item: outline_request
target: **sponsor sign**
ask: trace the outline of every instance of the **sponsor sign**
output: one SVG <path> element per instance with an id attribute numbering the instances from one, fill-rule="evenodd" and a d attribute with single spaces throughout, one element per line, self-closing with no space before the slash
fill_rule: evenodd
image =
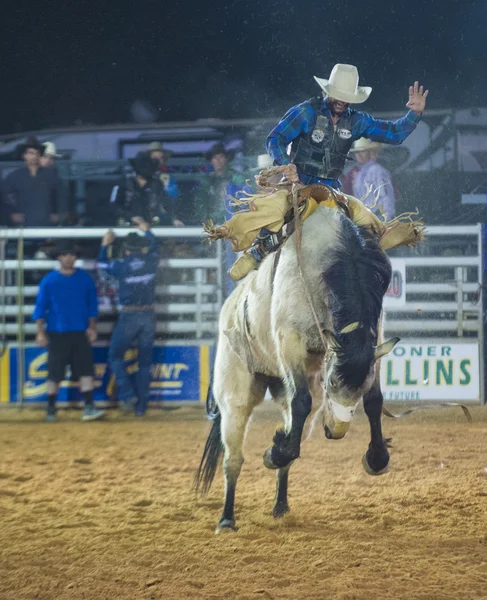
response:
<path id="1" fill-rule="evenodd" d="M 202 346 L 157 346 L 153 347 L 152 378 L 150 389 L 150 401 L 200 402 L 205 400 L 210 379 L 210 361 L 213 348 L 207 344 Z M 25 349 L 25 382 L 23 388 L 23 402 L 47 402 L 47 350 L 34 347 Z M 95 400 L 102 401 L 116 397 L 115 381 L 108 364 L 108 347 L 93 347 L 95 366 Z M 2 377 L 0 384 L 0 402 L 18 402 L 18 348 L 9 348 L 0 361 L 0 370 Z M 70 380 L 69 371 L 66 378 L 61 384 L 58 398 L 60 402 L 80 400 L 78 385 Z M 135 378 L 137 371 L 137 350 L 129 350 L 125 356 L 126 366 L 129 374 Z"/>
<path id="2" fill-rule="evenodd" d="M 406 263 L 405 259 L 391 259 L 392 271 L 392 275 L 391 282 L 384 298 L 383 305 L 384 309 L 391 309 L 403 307 L 406 303 Z"/>
<path id="3" fill-rule="evenodd" d="M 479 371 L 479 351 L 478 344 L 449 344 L 405 343 L 397 345 L 391 353 L 381 360 L 381 383 L 384 399 L 388 401 L 395 400 L 401 401 L 408 400 L 435 400 L 439 401 L 456 400 L 480 400 Z"/>

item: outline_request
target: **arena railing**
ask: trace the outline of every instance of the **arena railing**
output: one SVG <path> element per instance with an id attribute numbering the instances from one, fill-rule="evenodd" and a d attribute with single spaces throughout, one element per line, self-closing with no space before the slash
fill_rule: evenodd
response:
<path id="1" fill-rule="evenodd" d="M 200 228 L 185 227 L 181 228 L 156 228 L 152 230 L 161 243 L 167 242 L 184 257 L 161 257 L 157 277 L 156 322 L 156 335 L 157 339 L 212 340 L 217 336 L 217 318 L 223 299 L 223 269 L 222 244 L 201 244 L 203 232 Z M 76 228 L 33 228 L 0 230 L 0 298 L 1 332 L 4 340 L 23 342 L 33 342 L 37 325 L 31 321 L 40 278 L 59 264 L 56 260 L 24 258 L 24 246 L 26 241 L 50 239 L 54 240 L 69 239 L 75 241 L 100 241 L 107 228 Z M 103 340 L 109 337 L 117 314 L 115 282 L 98 272 L 96 259 L 81 259 L 75 264 L 93 273 L 98 290 L 100 302 L 99 337 Z M 122 238 L 132 230 L 127 228 L 113 228 L 118 238 Z M 7 245 L 11 246 L 9 254 L 14 253 L 15 258 L 7 258 Z M 93 249 L 96 256 L 98 244 Z M 25 286 L 24 281 L 30 278 Z"/>
<path id="2" fill-rule="evenodd" d="M 402 302 L 391 302 L 386 299 L 386 330 L 388 334 L 397 334 L 401 336 L 432 336 L 480 338 L 483 334 L 482 303 L 482 226 L 478 224 L 461 226 L 432 226 L 427 228 L 426 239 L 415 248 L 401 248 L 390 253 L 394 266 L 405 273 L 402 294 Z"/>
<path id="3" fill-rule="evenodd" d="M 426 240 L 414 249 L 403 248 L 390 253 L 399 284 L 394 297 L 387 300 L 385 307 L 385 328 L 387 336 L 399 335 L 402 345 L 449 347 L 458 367 L 465 356 L 475 362 L 480 386 L 480 398 L 484 398 L 484 338 L 483 292 L 484 287 L 482 229 L 480 225 L 467 226 L 429 227 Z M 218 317 L 224 296 L 223 245 L 201 244 L 202 232 L 199 228 L 154 228 L 154 233 L 168 244 L 186 242 L 184 257 L 176 257 L 176 249 L 181 256 L 181 248 L 167 248 L 169 257 L 161 258 L 157 286 L 156 316 L 156 340 L 163 344 L 207 347 L 213 344 L 218 331 Z M 31 240 L 63 239 L 95 242 L 94 255 L 106 228 L 60 228 L 30 229 L 0 230 L 0 330 L 4 351 L 7 342 L 20 350 L 34 346 L 36 325 L 31 321 L 39 281 L 43 274 L 58 265 L 58 261 L 23 259 L 24 242 Z M 96 260 L 80 260 L 77 264 L 94 273 L 102 297 L 109 299 L 102 307 L 98 326 L 100 345 L 107 345 L 117 312 L 113 302 L 114 291 L 96 271 Z M 17 355 L 17 389 L 23 389 L 24 373 L 24 354 L 21 350 Z M 408 373 L 407 368 L 400 360 L 393 367 L 392 374 Z M 123 238 L 131 229 L 115 229 L 116 235 Z M 14 256 L 6 258 L 6 244 L 13 246 Z M 205 373 L 210 370 L 205 360 Z M 461 395 L 464 388 L 457 386 Z M 36 276 L 36 282 L 27 280 Z M 439 393 L 444 394 L 444 385 Z"/>
<path id="4" fill-rule="evenodd" d="M 486 401 L 485 389 L 487 384 L 484 363 L 486 354 L 485 337 L 486 316 L 484 294 L 486 261 L 484 244 L 485 226 L 479 225 L 433 226 L 427 228 L 426 240 L 413 249 L 403 248 L 390 252 L 397 285 L 400 280 L 402 289 L 393 290 L 397 298 L 386 298 L 384 328 L 387 337 L 398 336 L 402 341 L 385 360 L 386 372 L 384 397 L 388 400 L 475 400 Z"/>

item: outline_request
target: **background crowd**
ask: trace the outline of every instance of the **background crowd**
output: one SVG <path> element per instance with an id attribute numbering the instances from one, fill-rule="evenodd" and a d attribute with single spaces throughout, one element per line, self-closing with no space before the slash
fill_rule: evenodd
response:
<path id="1" fill-rule="evenodd" d="M 160 142 L 153 142 L 128 162 L 117 183 L 103 198 L 97 197 L 96 204 L 103 204 L 90 210 L 83 221 L 75 214 L 67 186 L 60 178 L 56 162 L 60 157 L 53 142 L 41 142 L 33 136 L 18 148 L 18 157 L 24 164 L 0 181 L 0 224 L 5 227 L 35 227 L 70 226 L 75 224 L 118 226 L 130 226 L 132 216 L 141 216 L 153 226 L 170 226 L 199 225 L 210 218 L 218 224 L 230 216 L 233 210 L 230 199 L 252 181 L 256 168 L 252 168 L 245 172 L 234 167 L 235 150 L 226 148 L 222 142 L 217 143 L 203 156 L 207 162 L 207 171 L 190 190 L 191 201 L 190 206 L 167 162 L 173 153 Z M 353 152 L 356 158 L 354 166 L 343 179 L 344 191 L 360 198 L 366 196 L 368 190 L 380 189 L 381 201 L 374 209 L 380 209 L 390 218 L 395 212 L 395 192 L 390 173 L 377 162 L 382 145 L 362 139 Z M 367 195 L 366 203 L 373 205 L 374 191 Z M 265 161 L 256 166 L 268 166 Z M 88 206 L 94 206 L 88 199 Z"/>

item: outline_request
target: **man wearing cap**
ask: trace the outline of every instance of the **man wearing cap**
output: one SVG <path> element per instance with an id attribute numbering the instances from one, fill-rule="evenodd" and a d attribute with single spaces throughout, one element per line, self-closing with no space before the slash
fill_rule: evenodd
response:
<path id="1" fill-rule="evenodd" d="M 9 174 L 5 180 L 4 187 L 4 194 L 11 226 L 36 226 L 40 227 L 51 226 L 58 223 L 60 219 L 60 213 L 65 210 L 65 200 L 60 179 L 49 169 L 41 168 L 40 159 L 46 149 L 35 137 L 31 137 L 18 147 L 19 156 L 24 160 L 25 165 Z"/>
<path id="2" fill-rule="evenodd" d="M 391 173 L 377 161 L 382 145 L 362 137 L 355 142 L 351 152 L 356 159 L 357 165 L 347 176 L 349 180 L 349 188 L 346 192 L 350 191 L 353 196 L 362 200 L 368 208 L 383 215 L 387 221 L 392 220 L 395 216 L 395 194 Z"/>
<path id="3" fill-rule="evenodd" d="M 154 311 L 156 275 L 159 260 L 157 248 L 157 241 L 150 229 L 149 224 L 139 217 L 133 217 L 133 222 L 144 235 L 131 232 L 124 240 L 124 259 L 111 261 L 108 257 L 108 249 L 115 239 L 115 234 L 109 230 L 103 238 L 98 259 L 98 267 L 119 281 L 119 302 L 121 306 L 121 313 L 112 335 L 109 351 L 109 362 L 117 384 L 119 401 L 124 412 L 135 412 L 135 416 L 143 416 L 148 404 L 151 375 L 152 353 L 155 329 Z M 138 370 L 135 380 L 135 388 L 125 368 L 124 359 L 126 351 L 134 347 L 138 348 Z"/>
<path id="4" fill-rule="evenodd" d="M 61 269 L 52 271 L 43 278 L 40 284 L 34 313 L 32 318 L 37 324 L 37 333 L 36 340 L 39 346 L 48 349 L 48 379 L 47 383 L 48 403 L 46 418 L 51 422 L 56 421 L 56 400 L 60 383 L 64 380 L 66 366 L 71 366 L 72 380 L 80 382 L 80 389 L 85 405 L 82 417 L 82 421 L 92 421 L 103 416 L 105 411 L 96 409 L 93 398 L 94 382 L 93 354 L 91 344 L 97 339 L 96 320 L 98 309 L 95 284 L 90 275 L 81 269 L 75 268 L 76 252 L 71 242 L 58 244 L 57 255 Z"/>
<path id="5" fill-rule="evenodd" d="M 357 67 L 346 64 L 336 64 L 333 69 L 329 79 L 314 78 L 322 90 L 322 94 L 290 108 L 266 139 L 266 148 L 276 166 L 287 166 L 283 174 L 289 183 L 301 182 L 306 185 L 318 183 L 339 189 L 341 185 L 339 179 L 342 174 L 348 154 L 354 141 L 362 137 L 382 143 L 399 145 L 414 131 L 424 110 L 428 93 L 416 82 L 409 89 L 408 114 L 394 122 L 376 119 L 366 113 L 351 108 L 351 104 L 362 104 L 369 96 L 373 88 L 360 86 Z M 234 279 L 241 279 L 251 270 L 257 267 L 261 259 L 272 248 L 272 243 L 255 245 L 236 262 L 230 274 Z M 271 223 L 284 217 L 277 211 L 276 216 L 269 219 Z M 291 144 L 291 154 L 287 151 Z"/>
<path id="6" fill-rule="evenodd" d="M 204 158 L 211 163 L 212 169 L 201 182 L 196 193 L 194 212 L 195 221 L 201 221 L 209 218 L 216 222 L 222 221 L 231 216 L 233 210 L 230 204 L 230 199 L 245 186 L 245 175 L 231 168 L 230 163 L 234 159 L 236 151 L 232 149 L 226 149 L 223 143 L 219 142 L 211 147 L 209 151 L 204 154 Z"/>

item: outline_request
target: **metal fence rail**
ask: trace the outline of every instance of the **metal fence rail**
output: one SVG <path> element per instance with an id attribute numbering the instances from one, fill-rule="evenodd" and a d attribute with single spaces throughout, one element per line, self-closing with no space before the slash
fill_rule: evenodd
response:
<path id="1" fill-rule="evenodd" d="M 394 253 L 394 258 L 404 258 L 406 266 L 406 279 L 405 284 L 406 302 L 402 307 L 386 309 L 386 331 L 388 335 L 398 334 L 402 337 L 418 338 L 432 336 L 439 336 L 460 338 L 464 336 L 481 340 L 483 335 L 482 296 L 482 250 L 481 225 L 474 226 L 428 227 L 426 241 L 413 250 L 406 248 Z"/>
<path id="2" fill-rule="evenodd" d="M 182 339 L 189 340 L 212 339 L 216 336 L 218 323 L 217 319 L 223 300 L 222 282 L 223 276 L 221 243 L 210 246 L 197 243 L 195 255 L 184 258 L 161 258 L 157 275 L 156 298 L 156 339 Z M 22 260 L 19 254 L 25 240 L 43 240 L 49 238 L 87 240 L 100 240 L 106 228 L 29 228 L 17 230 L 11 229 L 0 230 L 3 252 L 1 257 L 0 314 L 1 329 L 4 340 L 19 342 L 19 335 L 26 335 L 25 342 L 33 342 L 37 326 L 29 320 L 33 314 L 38 285 L 23 285 L 23 278 L 35 274 L 38 280 L 48 271 L 58 267 L 59 263 L 54 260 Z M 153 228 L 153 232 L 162 243 L 166 240 L 189 241 L 200 241 L 204 232 L 198 228 Z M 98 328 L 101 339 L 109 339 L 117 314 L 115 302 L 100 306 L 100 316 Z M 75 265 L 93 273 L 97 283 L 108 281 L 107 277 L 97 278 L 97 264 L 95 260 L 78 260 Z M 18 257 L 14 259 L 5 259 L 5 244 L 7 240 L 16 240 Z M 131 231 L 125 228 L 115 228 L 116 237 L 123 237 Z"/>

